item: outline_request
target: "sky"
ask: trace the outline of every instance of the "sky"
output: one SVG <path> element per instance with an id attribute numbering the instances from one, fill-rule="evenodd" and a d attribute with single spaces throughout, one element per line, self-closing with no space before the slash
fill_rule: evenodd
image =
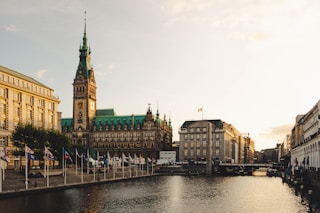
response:
<path id="1" fill-rule="evenodd" d="M 61 101 L 59 110 L 64 118 L 72 116 L 72 86 L 79 60 L 79 49 L 84 30 L 85 10 L 87 35 L 91 51 L 91 63 L 94 69 L 97 87 L 97 109 L 114 108 L 118 115 L 145 114 L 149 103 L 154 113 L 159 110 L 161 119 L 165 116 L 172 121 L 174 141 L 178 141 L 180 127 L 186 120 L 219 119 L 231 124 L 240 132 L 249 135 L 255 142 L 256 150 L 273 148 L 291 132 L 297 115 L 307 113 L 316 103 L 320 97 L 318 84 L 320 75 L 320 1 L 316 0 L 131 0 L 54 0 L 39 1 L 31 0 L 13 0 L 0 2 L 0 65 L 4 66 L 30 76 L 51 88 Z M 200 107 L 203 111 L 197 112 Z"/>

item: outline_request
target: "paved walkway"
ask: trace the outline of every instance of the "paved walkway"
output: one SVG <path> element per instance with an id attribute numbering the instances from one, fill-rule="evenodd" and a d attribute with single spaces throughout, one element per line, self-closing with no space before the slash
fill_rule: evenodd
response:
<path id="1" fill-rule="evenodd" d="M 83 172 L 83 183 L 82 181 L 81 172 L 78 167 L 77 173 L 75 168 L 67 168 L 67 174 L 65 178 L 62 174 L 62 169 L 49 170 L 56 175 L 49 176 L 49 187 L 47 185 L 47 179 L 39 175 L 35 177 L 29 177 L 28 191 L 33 191 L 39 189 L 50 188 L 74 185 L 81 184 L 86 184 L 104 182 L 117 180 L 130 178 L 134 178 L 146 176 L 151 175 L 151 171 L 147 172 L 148 171 L 139 171 L 134 168 L 129 169 L 128 167 L 125 167 L 124 172 L 121 167 L 114 170 L 110 169 L 109 172 L 103 172 L 103 168 L 101 168 L 99 173 L 97 169 L 95 174 L 88 174 L 85 172 Z M 23 171 L 5 170 L 5 178 L 2 183 L 2 191 L 0 194 L 8 194 L 11 192 L 15 193 L 21 191 L 26 191 L 25 179 L 25 175 Z M 37 169 L 38 173 L 43 172 L 43 171 Z"/>

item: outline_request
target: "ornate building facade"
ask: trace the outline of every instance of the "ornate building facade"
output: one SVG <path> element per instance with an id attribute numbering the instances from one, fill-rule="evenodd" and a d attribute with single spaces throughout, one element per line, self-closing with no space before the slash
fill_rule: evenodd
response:
<path id="1" fill-rule="evenodd" d="M 11 154 L 15 149 L 11 140 L 11 134 L 19 123 L 24 124 L 31 124 L 36 127 L 41 127 L 47 129 L 52 129 L 61 130 L 61 113 L 58 112 L 58 107 L 60 100 L 54 96 L 54 90 L 50 88 L 30 77 L 5 67 L 0 66 L 0 149 L 6 147 L 9 152 L 10 161 L 8 167 L 18 168 L 20 164 L 20 158 L 15 159 Z"/>
<path id="2" fill-rule="evenodd" d="M 214 120 L 201 120 L 185 121 L 181 127 L 179 133 L 180 140 L 179 149 L 179 160 L 182 161 L 189 161 L 187 160 L 200 161 L 210 159 L 214 161 L 219 161 L 229 163 L 244 163 L 253 162 L 254 147 L 254 143 L 252 139 L 248 137 L 244 137 L 234 126 L 219 119 Z M 207 161 L 209 164 L 213 161 Z"/>
<path id="3" fill-rule="evenodd" d="M 79 63 L 73 83 L 73 118 L 62 118 L 62 131 L 69 135 L 74 144 L 80 144 L 89 149 L 99 150 L 100 154 L 104 155 L 108 152 L 113 156 L 121 156 L 121 153 L 130 154 L 132 157 L 134 154 L 149 157 L 158 158 L 160 150 L 171 150 L 172 146 L 172 128 L 170 118 L 168 122 L 165 117 L 160 119 L 158 109 L 156 115 L 153 114 L 150 105 L 145 115 L 130 115 L 118 116 L 113 109 L 96 109 L 97 102 L 96 95 L 97 88 L 94 74 L 94 70 L 90 63 L 90 57 L 91 51 L 88 45 L 88 41 L 86 31 L 86 24 L 85 24 L 82 44 L 79 50 L 80 54 L 79 59 Z"/>

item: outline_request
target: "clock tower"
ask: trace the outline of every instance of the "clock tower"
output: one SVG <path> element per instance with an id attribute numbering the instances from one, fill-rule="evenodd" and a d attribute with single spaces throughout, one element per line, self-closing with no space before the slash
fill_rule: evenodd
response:
<path id="1" fill-rule="evenodd" d="M 94 75 L 94 71 L 90 63 L 90 57 L 91 51 L 89 46 L 88 48 L 88 41 L 86 33 L 86 19 L 85 17 L 84 33 L 82 41 L 82 45 L 80 45 L 79 54 L 79 63 L 74 80 L 73 85 L 73 129 L 77 136 L 77 143 L 81 143 L 86 146 L 89 146 L 89 139 L 88 134 L 91 128 L 93 119 L 96 115 L 96 84 Z"/>

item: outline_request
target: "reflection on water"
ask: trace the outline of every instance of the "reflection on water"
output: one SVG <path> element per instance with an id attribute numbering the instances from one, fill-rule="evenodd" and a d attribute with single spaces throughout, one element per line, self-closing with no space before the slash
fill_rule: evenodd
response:
<path id="1" fill-rule="evenodd" d="M 294 195 L 294 191 L 285 184 L 283 184 L 280 178 L 242 176 L 240 177 L 195 177 L 173 176 L 160 176 L 155 177 L 93 186 L 40 194 L 0 200 L 0 207 L 8 212 L 43 212 L 142 212 L 218 212 L 307 212 L 308 208 L 300 203 L 300 198 Z"/>

